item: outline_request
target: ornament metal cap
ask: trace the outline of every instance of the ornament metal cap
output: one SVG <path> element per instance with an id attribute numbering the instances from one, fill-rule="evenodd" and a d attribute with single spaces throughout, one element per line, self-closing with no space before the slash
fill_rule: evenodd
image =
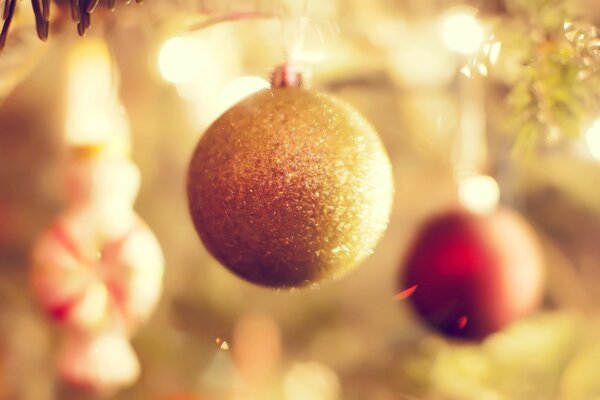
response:
<path id="1" fill-rule="evenodd" d="M 272 88 L 284 88 L 291 87 L 298 88 L 303 86 L 304 71 L 296 65 L 286 62 L 286 63 L 275 68 L 271 76 L 271 84 Z"/>

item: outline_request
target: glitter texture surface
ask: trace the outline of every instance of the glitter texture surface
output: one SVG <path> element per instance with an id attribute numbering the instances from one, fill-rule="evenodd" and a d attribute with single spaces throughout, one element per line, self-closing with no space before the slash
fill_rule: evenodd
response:
<path id="1" fill-rule="evenodd" d="M 375 130 L 359 113 L 346 103 L 331 96 L 296 88 L 264 90 L 244 100 L 226 112 L 210 126 L 198 144 L 190 164 L 187 187 L 190 210 L 196 228 L 207 249 L 223 264 L 237 275 L 253 283 L 275 287 L 304 286 L 322 279 L 338 277 L 357 265 L 370 254 L 387 225 L 392 203 L 393 185 L 391 166 L 384 148 Z"/>

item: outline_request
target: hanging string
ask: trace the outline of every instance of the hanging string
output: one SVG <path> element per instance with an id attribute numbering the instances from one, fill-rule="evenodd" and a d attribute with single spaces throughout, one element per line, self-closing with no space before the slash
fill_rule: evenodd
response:
<path id="1" fill-rule="evenodd" d="M 289 71 L 291 76 L 303 74 L 305 82 L 310 82 L 311 67 L 322 63 L 330 52 L 330 46 L 339 35 L 340 31 L 337 21 L 337 9 L 330 6 L 311 2 L 307 0 L 296 3 L 297 7 L 288 10 L 287 18 L 282 18 L 282 41 L 285 58 L 285 66 Z"/>
<path id="2" fill-rule="evenodd" d="M 497 208 L 500 197 L 500 190 L 495 179 L 487 175 L 488 165 L 488 158 L 486 128 L 485 91 L 482 78 L 478 75 L 469 77 L 460 73 L 459 78 L 459 100 L 461 111 L 460 123 L 456 135 L 453 153 L 453 166 L 454 178 L 458 187 L 458 200 L 462 206 L 473 212 L 480 213 L 487 213 L 492 212 Z"/>
<path id="3" fill-rule="evenodd" d="M 303 0 L 300 14 L 291 9 L 287 19 L 281 18 L 281 26 L 285 58 L 285 62 L 273 70 L 271 77 L 271 85 L 273 88 L 294 87 L 300 87 L 304 85 L 306 71 L 303 70 L 299 56 L 303 48 L 306 36 L 308 24 L 308 0 Z"/>
<path id="4" fill-rule="evenodd" d="M 284 39 L 284 51 L 287 62 L 291 64 L 298 61 L 298 55 L 303 47 L 306 38 L 309 16 L 308 0 L 303 0 L 303 2 L 299 13 L 294 10 L 290 10 L 289 21 L 282 20 L 282 35 Z"/>

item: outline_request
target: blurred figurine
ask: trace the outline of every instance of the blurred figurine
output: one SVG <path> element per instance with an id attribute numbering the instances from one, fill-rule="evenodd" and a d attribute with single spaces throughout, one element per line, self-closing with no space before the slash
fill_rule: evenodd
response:
<path id="1" fill-rule="evenodd" d="M 45 311 L 65 328 L 65 349 L 60 369 L 63 377 L 74 383 L 94 388 L 120 386 L 133 382 L 139 373 L 139 365 L 127 341 L 149 317 L 155 308 L 161 293 L 163 269 L 163 256 L 157 239 L 134 211 L 133 205 L 139 186 L 139 173 L 134 164 L 124 158 L 104 153 L 95 148 L 76 148 L 67 171 L 67 209 L 42 235 L 34 247 L 32 282 L 35 295 Z M 101 362 L 107 357 L 118 362 Z"/>

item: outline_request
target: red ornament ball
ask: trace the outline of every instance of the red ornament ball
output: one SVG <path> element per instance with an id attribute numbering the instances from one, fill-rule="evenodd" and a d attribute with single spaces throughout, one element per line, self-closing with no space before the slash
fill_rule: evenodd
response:
<path id="1" fill-rule="evenodd" d="M 487 215 L 478 215 L 463 211 L 452 211 L 432 219 L 424 225 L 408 255 L 400 281 L 399 299 L 406 298 L 428 325 L 446 335 L 466 339 L 481 339 L 501 329 L 513 321 L 536 309 L 542 297 L 544 276 L 540 248 L 533 231 L 519 215 L 507 209 L 501 209 Z"/>

